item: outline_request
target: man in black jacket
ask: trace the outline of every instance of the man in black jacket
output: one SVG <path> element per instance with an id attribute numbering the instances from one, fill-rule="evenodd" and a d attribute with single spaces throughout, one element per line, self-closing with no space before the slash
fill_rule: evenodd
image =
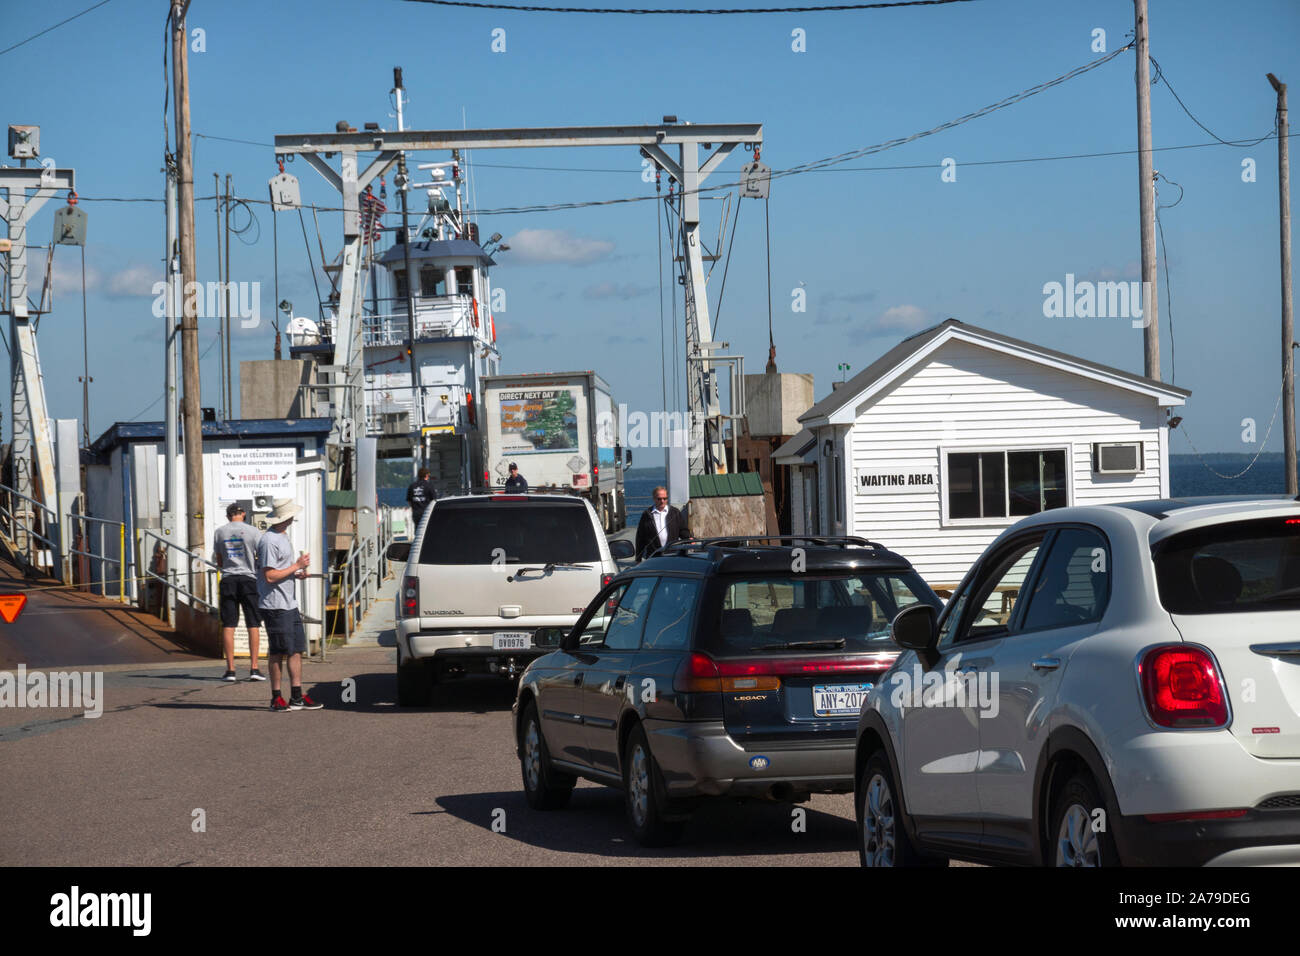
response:
<path id="1" fill-rule="evenodd" d="M 430 503 L 436 499 L 436 492 L 427 467 L 421 467 L 418 472 L 418 477 L 408 488 L 406 499 L 412 510 L 413 523 L 414 529 L 418 529 L 423 514 Z"/>
<path id="2" fill-rule="evenodd" d="M 661 548 L 675 541 L 691 539 L 691 535 L 678 509 L 668 505 L 668 494 L 666 488 L 659 486 L 652 493 L 654 504 L 643 513 L 638 524 L 635 543 L 637 560 L 643 560 Z"/>

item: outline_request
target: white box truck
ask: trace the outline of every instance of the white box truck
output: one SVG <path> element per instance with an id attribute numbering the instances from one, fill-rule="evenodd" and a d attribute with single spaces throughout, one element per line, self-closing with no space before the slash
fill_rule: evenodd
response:
<path id="1" fill-rule="evenodd" d="M 622 473 L 631 456 L 619 446 L 618 411 L 607 383 L 593 371 L 486 376 L 482 380 L 485 446 L 483 484 L 496 489 L 504 486 L 513 462 L 532 490 L 547 488 L 570 491 L 589 499 L 609 534 L 624 527 L 626 520 Z"/>

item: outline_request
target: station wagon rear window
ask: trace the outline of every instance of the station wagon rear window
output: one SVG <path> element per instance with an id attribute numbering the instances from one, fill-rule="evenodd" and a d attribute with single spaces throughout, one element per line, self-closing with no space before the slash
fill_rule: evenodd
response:
<path id="1" fill-rule="evenodd" d="M 586 508 L 579 503 L 538 501 L 496 501 L 489 499 L 435 503 L 425 531 L 420 556 L 420 564 L 445 565 L 464 565 L 572 563 L 599 562 L 601 558 L 594 528 Z"/>
<path id="2" fill-rule="evenodd" d="M 1300 608 L 1300 517 L 1291 516 L 1219 524 L 1174 535 L 1158 545 L 1154 557 L 1161 604 L 1170 612 L 1180 614 L 1212 614 Z"/>
<path id="3" fill-rule="evenodd" d="M 702 649 L 725 655 L 771 652 L 847 652 L 891 649 L 890 623 L 901 609 L 922 601 L 938 607 L 940 602 L 914 572 L 884 572 L 852 575 L 801 574 L 725 577 L 721 579 L 721 606 L 715 626 L 704 630 L 701 637 Z"/>

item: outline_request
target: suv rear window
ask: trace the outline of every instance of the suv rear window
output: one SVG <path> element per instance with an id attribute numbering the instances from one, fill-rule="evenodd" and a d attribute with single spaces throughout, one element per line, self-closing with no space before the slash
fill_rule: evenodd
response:
<path id="1" fill-rule="evenodd" d="M 892 648 L 889 625 L 899 611 L 921 601 L 941 608 L 941 602 L 915 572 L 878 572 L 853 574 L 802 573 L 781 575 L 727 576 L 720 578 L 721 602 L 715 626 L 701 630 L 700 649 L 725 655 L 788 651 L 841 653 Z"/>
<path id="2" fill-rule="evenodd" d="M 420 554 L 420 563 L 436 565 L 490 565 L 494 563 L 585 563 L 601 561 L 599 546 L 587 508 L 581 502 L 523 501 L 496 501 L 488 500 L 435 502 L 426 528 Z"/>
<path id="3" fill-rule="evenodd" d="M 1175 535 L 1158 545 L 1154 557 L 1160 600 L 1167 611 L 1182 614 L 1236 613 L 1300 606 L 1300 517 L 1259 519 L 1220 524 Z"/>

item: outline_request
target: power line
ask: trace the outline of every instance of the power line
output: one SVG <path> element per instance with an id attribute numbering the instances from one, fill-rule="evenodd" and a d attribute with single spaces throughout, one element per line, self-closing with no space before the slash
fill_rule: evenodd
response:
<path id="1" fill-rule="evenodd" d="M 406 0 L 406 1 L 446 7 L 454 7 L 522 12 L 585 14 L 644 15 L 745 15 L 787 13 L 849 12 L 889 8 L 944 5 L 952 3 L 974 2 L 972 0 L 894 0 L 890 2 L 879 2 L 797 7 L 692 9 L 688 8 L 634 8 L 630 9 L 579 7 L 553 7 L 482 2 L 471 0 Z"/>
<path id="2" fill-rule="evenodd" d="M 110 0 L 103 0 L 86 9 L 16 43 L 0 51 L 1 56 L 19 47 L 52 31 L 65 24 L 77 19 L 110 2 Z"/>
<path id="3" fill-rule="evenodd" d="M 1157 72 L 1152 85 L 1163 80 L 1166 87 L 1185 113 L 1201 129 L 1223 145 L 1238 147 L 1248 147 L 1256 145 L 1276 134 L 1277 130 L 1276 118 L 1272 128 L 1268 133 L 1252 141 L 1228 141 L 1221 138 L 1197 119 L 1190 111 L 1175 91 L 1159 64 L 1154 57 L 1149 57 L 1150 62 Z"/>

